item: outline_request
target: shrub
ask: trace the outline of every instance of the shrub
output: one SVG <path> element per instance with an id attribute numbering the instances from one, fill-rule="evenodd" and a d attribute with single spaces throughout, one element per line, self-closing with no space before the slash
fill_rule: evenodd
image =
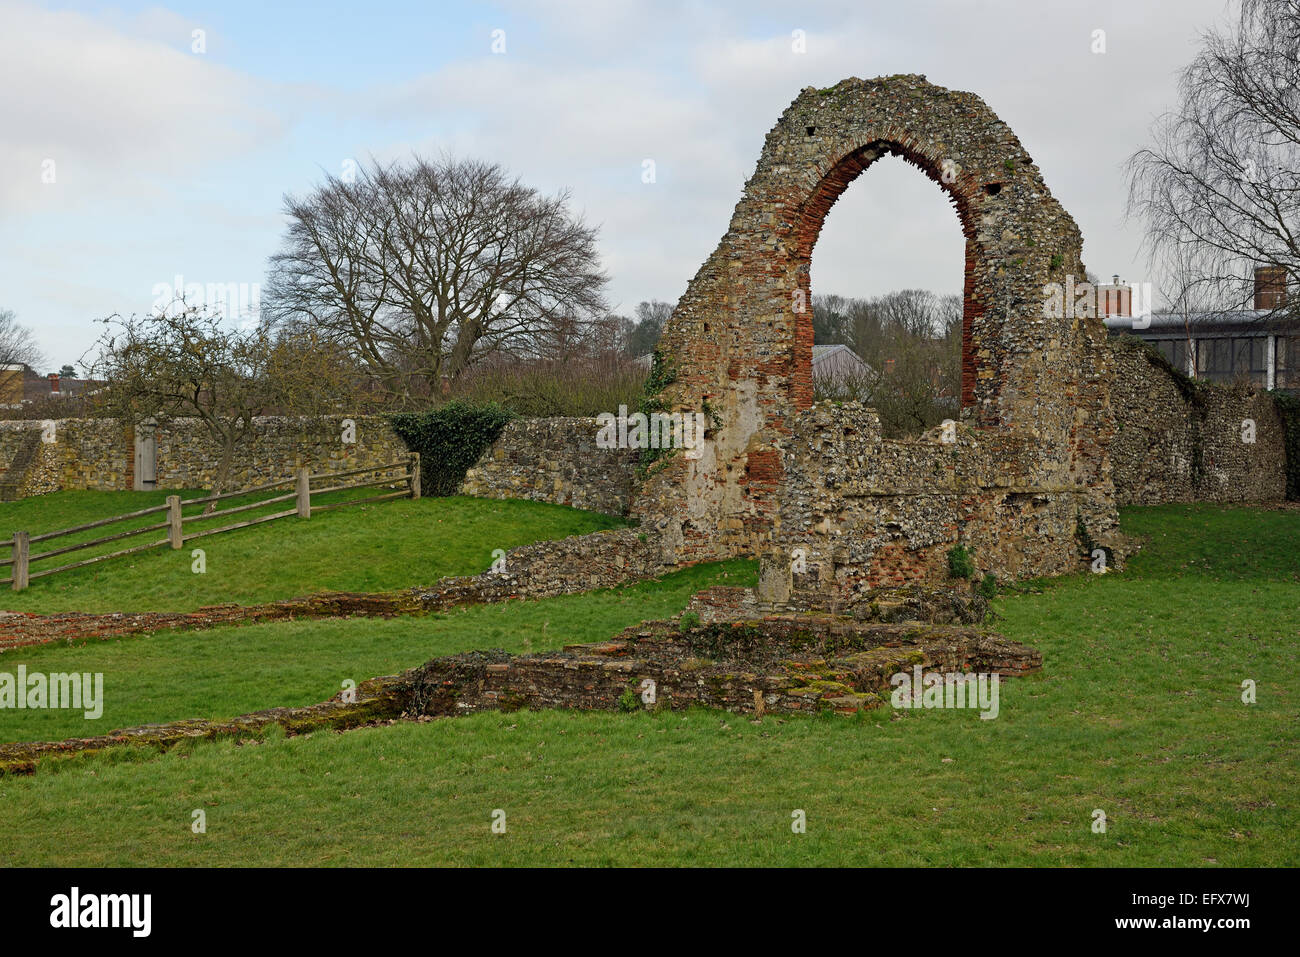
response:
<path id="1" fill-rule="evenodd" d="M 627 687 L 617 701 L 620 712 L 631 713 L 641 710 L 643 706 L 639 692 L 635 687 Z"/>
<path id="2" fill-rule="evenodd" d="M 593 358 L 589 357 L 565 362 L 541 360 L 485 364 L 468 371 L 450 386 L 450 398 L 480 405 L 494 403 L 524 417 L 575 416 L 594 416 L 604 412 L 616 413 L 621 404 L 634 409 L 640 401 L 647 371 L 644 367 L 615 357 Z"/>
<path id="3" fill-rule="evenodd" d="M 476 405 L 458 400 L 454 400 L 439 408 L 420 413 L 401 413 L 390 416 L 393 429 L 404 441 L 411 451 L 419 453 L 421 460 L 421 495 L 444 496 L 455 494 L 467 471 L 499 436 L 504 426 L 515 416 L 512 412 L 494 403 Z"/>
<path id="4" fill-rule="evenodd" d="M 667 408 L 661 398 L 661 393 L 676 380 L 676 371 L 672 361 L 657 348 L 652 352 L 652 365 L 649 375 L 645 378 L 637 410 L 648 417 L 657 412 L 665 412 Z M 671 450 L 660 448 L 645 448 L 640 451 L 638 462 L 638 472 L 643 475 L 653 463 L 670 454 Z"/>
<path id="5" fill-rule="evenodd" d="M 952 578 L 971 579 L 975 573 L 973 558 L 964 545 L 958 544 L 947 552 L 949 573 Z"/>

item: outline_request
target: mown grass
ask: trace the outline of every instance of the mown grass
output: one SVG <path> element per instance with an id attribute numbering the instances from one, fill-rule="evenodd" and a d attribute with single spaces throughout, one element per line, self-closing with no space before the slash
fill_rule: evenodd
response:
<path id="1" fill-rule="evenodd" d="M 123 639 L 22 647 L 0 654 L 0 671 L 16 674 L 20 664 L 31 673 L 76 672 L 105 675 L 103 716 L 87 721 L 82 710 L 0 710 L 0 742 L 62 739 L 104 734 L 118 728 L 188 718 L 228 718 L 264 708 L 313 704 L 337 694 L 346 678 L 355 682 L 408 669 L 437 656 L 498 647 L 516 653 L 551 650 L 568 643 L 600 640 L 640 621 L 677 615 L 696 591 L 714 584 L 753 585 L 757 571 L 750 561 L 694 566 L 658 579 L 580 595 L 463 608 L 436 615 L 387 619 L 302 620 L 195 631 L 169 631 Z"/>
<path id="2" fill-rule="evenodd" d="M 1044 673 L 1003 683 L 999 718 L 982 721 L 973 711 L 875 712 L 862 719 L 765 717 L 761 722 L 714 712 L 627 715 L 555 712 L 493 714 L 245 744 L 219 741 L 160 756 L 122 751 L 53 765 L 29 778 L 0 779 L 0 863 L 81 865 L 598 864 L 1262 866 L 1300 863 L 1300 748 L 1295 731 L 1300 687 L 1300 552 L 1290 545 L 1300 533 L 1300 515 L 1256 509 L 1170 508 L 1125 510 L 1125 526 L 1152 539 L 1127 572 L 1030 584 L 997 600 L 998 630 L 1044 651 Z M 195 808 L 207 811 L 207 834 L 189 830 Z M 491 833 L 493 810 L 506 811 L 507 834 Z M 1258 701 L 1244 705 L 1241 684 L 1257 681 Z M 794 810 L 807 813 L 807 833 L 791 833 Z M 1106 832 L 1092 830 L 1096 810 L 1106 813 Z M 507 605 L 502 627 L 526 605 Z M 65 649 L 69 663 L 89 649 Z"/>
<path id="3" fill-rule="evenodd" d="M 247 604 L 287 598 L 325 590 L 380 591 L 432 583 L 445 576 L 476 574 L 490 568 L 493 550 L 621 526 L 620 519 L 543 503 L 450 497 L 362 504 L 313 514 L 308 521 L 293 517 L 198 539 L 177 551 L 166 546 L 37 579 L 22 593 L 0 588 L 0 609 L 38 612 L 185 611 L 223 602 Z M 170 492 L 153 492 L 62 492 L 0 505 L 0 535 L 20 529 L 39 534 L 163 503 Z M 167 537 L 163 530 L 32 564 L 32 571 Z M 156 514 L 50 541 L 50 547 L 90 540 L 113 532 L 160 523 L 166 516 Z M 186 534 L 284 510 L 292 501 L 185 525 Z M 312 497 L 316 505 L 383 492 L 372 489 Z M 205 573 L 194 573 L 192 549 L 203 548 Z M 254 496 L 220 503 L 229 507 L 258 499 Z M 191 506 L 184 514 L 200 514 L 203 506 Z M 36 543 L 33 553 L 46 550 L 46 543 Z M 201 492 L 185 492 L 182 497 L 200 497 Z"/>

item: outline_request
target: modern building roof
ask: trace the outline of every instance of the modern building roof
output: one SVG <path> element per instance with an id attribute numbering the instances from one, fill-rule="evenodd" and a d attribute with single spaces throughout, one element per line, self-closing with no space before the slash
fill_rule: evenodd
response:
<path id="1" fill-rule="evenodd" d="M 1295 317 L 1279 314 L 1272 310 L 1230 310 L 1187 313 L 1153 313 L 1134 325 L 1135 317 L 1115 315 L 1105 317 L 1103 321 L 1108 330 L 1119 332 L 1130 331 L 1134 333 L 1181 331 L 1188 325 L 1202 332 L 1219 329 L 1230 330 L 1237 335 L 1267 335 L 1283 329 L 1298 330 L 1300 326 Z"/>

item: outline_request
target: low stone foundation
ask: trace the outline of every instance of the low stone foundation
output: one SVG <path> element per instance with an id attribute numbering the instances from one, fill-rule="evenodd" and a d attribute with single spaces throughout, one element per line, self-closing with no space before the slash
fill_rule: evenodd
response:
<path id="1" fill-rule="evenodd" d="M 988 610 L 989 600 L 973 589 L 969 581 L 954 581 L 950 585 L 938 587 L 913 585 L 892 589 L 881 589 L 871 593 L 870 599 L 830 612 L 859 621 L 924 624 L 978 624 L 984 620 Z M 801 603 L 795 598 L 778 604 L 763 600 L 755 589 L 730 586 L 712 586 L 694 595 L 686 610 L 705 622 L 728 621 L 793 613 L 814 613 L 820 610 L 815 604 Z"/>
<path id="2" fill-rule="evenodd" d="M 40 760 L 119 747 L 146 746 L 164 750 L 188 740 L 257 736 L 274 724 L 292 735 L 322 729 L 340 730 L 400 718 L 423 720 L 489 711 L 554 708 L 607 711 L 704 707 L 761 717 L 765 714 L 855 713 L 879 707 L 890 699 L 891 677 L 899 673 L 975 673 L 1008 677 L 1040 671 L 1042 655 L 1032 648 L 968 627 L 870 623 L 832 616 L 792 615 L 689 625 L 670 621 L 644 622 L 605 642 L 571 645 L 558 652 L 516 656 L 500 651 L 474 652 L 435 659 L 400 676 L 376 677 L 357 686 L 353 700 L 344 700 L 345 691 L 329 701 L 308 707 L 268 709 L 225 721 L 193 720 L 115 730 L 106 735 L 55 742 L 22 742 L 0 745 L 0 773 L 32 773 Z"/>
<path id="3" fill-rule="evenodd" d="M 400 717 L 405 701 L 400 677 L 390 676 L 362 682 L 355 690 L 355 700 L 344 702 L 341 696 L 315 705 L 292 708 L 274 708 L 248 714 L 228 720 L 190 720 L 115 730 L 105 735 L 52 742 L 20 742 L 0 744 L 0 775 L 33 773 L 40 761 L 125 747 L 146 747 L 164 751 L 184 742 L 222 738 L 256 738 L 272 726 L 281 726 L 288 734 L 303 734 L 318 730 L 342 730 Z"/>
<path id="4" fill-rule="evenodd" d="M 478 652 L 430 661 L 411 675 L 408 706 L 417 714 L 444 716 L 491 710 L 566 708 L 589 710 L 638 710 L 644 707 L 678 709 L 699 706 L 749 714 L 834 712 L 848 714 L 879 707 L 889 699 L 891 675 L 918 667 L 924 672 L 978 672 L 1010 677 L 1040 670 L 1041 654 L 1026 646 L 969 628 L 874 623 L 822 616 L 783 616 L 746 621 L 708 623 L 682 629 L 676 622 L 649 622 L 627 630 L 609 642 L 568 646 L 562 652 L 524 656 Z"/>

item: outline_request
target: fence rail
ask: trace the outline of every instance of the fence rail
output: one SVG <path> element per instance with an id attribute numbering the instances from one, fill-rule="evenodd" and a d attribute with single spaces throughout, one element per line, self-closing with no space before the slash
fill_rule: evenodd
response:
<path id="1" fill-rule="evenodd" d="M 0 579 L 0 585 L 9 584 L 16 592 L 26 589 L 32 580 L 107 560 L 170 545 L 171 549 L 180 549 L 187 541 L 294 516 L 308 520 L 313 512 L 394 499 L 420 497 L 420 460 L 417 452 L 395 463 L 336 472 L 312 473 L 306 468 L 299 468 L 293 477 L 241 490 L 183 500 L 177 495 L 168 496 L 166 503 L 50 532 L 33 535 L 26 531 L 15 531 L 10 542 L 0 542 L 0 548 L 7 546 L 12 550 L 9 558 L 0 559 L 0 568 L 13 568 L 8 578 Z M 168 535 L 161 539 L 50 568 L 31 570 L 34 562 L 165 529 Z M 162 512 L 168 513 L 165 521 L 31 553 L 31 545 Z M 246 512 L 293 499 L 295 507 L 216 528 L 185 532 L 185 524 Z M 182 513 L 185 506 L 205 505 L 274 489 L 291 485 L 293 490 L 254 502 L 187 516 Z M 389 487 L 401 483 L 407 487 L 395 492 L 313 506 L 311 497 L 354 489 Z M 365 475 L 378 476 L 382 473 L 392 473 L 362 481 L 312 488 L 312 482 L 333 481 Z"/>

